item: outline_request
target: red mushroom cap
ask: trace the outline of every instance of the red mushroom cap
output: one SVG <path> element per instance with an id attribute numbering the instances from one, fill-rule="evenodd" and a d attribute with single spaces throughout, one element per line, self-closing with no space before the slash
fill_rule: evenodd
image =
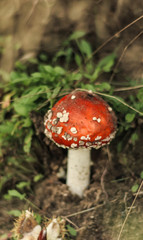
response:
<path id="1" fill-rule="evenodd" d="M 49 110 L 45 116 L 45 121 L 44 123 L 46 128 L 45 131 L 46 136 L 48 137 L 61 147 L 66 148 L 80 148 L 78 147 L 86 148 L 90 147 L 99 148 L 106 144 L 109 144 L 114 137 L 116 132 L 116 126 L 117 124 L 116 117 L 110 106 L 101 98 L 95 94 L 90 91 L 82 90 L 76 90 L 62 98 L 55 104 L 51 110 Z"/>

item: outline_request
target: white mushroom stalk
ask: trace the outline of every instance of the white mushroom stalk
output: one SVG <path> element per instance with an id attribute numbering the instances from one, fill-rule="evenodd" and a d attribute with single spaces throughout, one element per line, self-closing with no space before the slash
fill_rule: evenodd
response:
<path id="1" fill-rule="evenodd" d="M 73 194 L 77 194 L 78 196 L 82 197 L 85 189 L 88 187 L 90 178 L 90 149 L 88 148 L 86 149 L 76 149 L 78 150 L 70 149 L 69 148 L 68 153 L 67 170 L 67 185 L 68 185 L 70 190 Z"/>

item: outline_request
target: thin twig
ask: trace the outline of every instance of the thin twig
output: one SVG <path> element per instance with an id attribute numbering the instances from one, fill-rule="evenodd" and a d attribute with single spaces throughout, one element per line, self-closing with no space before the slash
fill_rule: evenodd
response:
<path id="1" fill-rule="evenodd" d="M 123 28 L 117 32 L 109 38 L 104 42 L 86 59 L 84 64 L 85 64 L 98 52 L 111 41 L 117 36 L 128 28 L 130 27 L 143 18 L 143 15 L 142 15 L 136 19 L 129 24 L 127 25 Z M 78 73 L 80 69 L 79 68 L 75 70 L 74 73 Z M 78 80 L 75 84 L 76 87 L 77 85 L 81 80 L 82 79 Z"/>
<path id="2" fill-rule="evenodd" d="M 106 201 L 108 200 L 108 195 L 105 189 L 105 187 L 104 180 L 106 175 L 108 171 L 108 158 L 106 164 L 106 165 L 103 172 L 101 176 L 100 182 L 102 191 L 105 195 Z"/>
<path id="3" fill-rule="evenodd" d="M 79 229 L 79 227 L 73 222 L 66 217 L 64 216 L 62 216 L 60 217 L 64 219 L 71 224 L 77 229 Z"/>
<path id="4" fill-rule="evenodd" d="M 98 52 L 105 46 L 108 44 L 106 43 L 108 43 L 117 36 L 128 28 L 130 27 L 143 18 L 143 15 L 141 15 L 141 16 L 134 20 L 134 21 L 127 25 L 119 31 L 114 34 L 114 35 L 109 38 L 101 45 L 97 48 L 87 60 L 87 61 L 94 55 Z"/>
<path id="5" fill-rule="evenodd" d="M 117 240 L 120 240 L 121 235 L 123 231 L 124 227 L 131 212 L 133 208 L 137 198 L 143 185 L 143 179 L 142 181 L 136 195 L 131 205 L 131 207 L 130 207 L 128 212 L 125 218 L 119 233 Z"/>
<path id="6" fill-rule="evenodd" d="M 141 88 L 143 88 L 143 85 L 136 85 L 138 86 L 127 87 L 114 89 L 114 92 L 126 91 L 133 90 Z"/>
<path id="7" fill-rule="evenodd" d="M 26 23 L 29 21 L 35 9 L 39 2 L 39 0 L 35 0 L 33 3 L 33 5 L 31 9 L 29 14 L 28 15 L 26 19 Z"/>
<path id="8" fill-rule="evenodd" d="M 124 102 L 124 101 L 121 100 L 117 97 L 106 94 L 96 91 L 94 92 L 97 93 L 99 95 L 111 98 L 116 100 L 129 108 L 138 113 L 141 115 L 143 115 L 143 112 L 138 111 L 138 110 Z M 36 95 L 47 93 L 47 91 L 42 91 L 44 92 L 38 92 L 40 93 L 26 95 L 19 98 L 13 99 L 14 100 L 9 100 L 9 102 L 16 102 L 20 100 L 18 99 L 23 99 L 28 97 L 32 97 Z M 135 89 L 136 88 L 142 88 L 143 86 L 143 85 L 138 85 L 140 86 L 132 87 L 131 91 L 133 88 Z M 6 101 L 1 101 L 0 104 L 4 104 L 5 102 Z M 79 90 L 81 90 L 80 88 Z M 116 91 L 118 91 L 117 89 Z M 49 101 L 48 99 L 47 101 Z"/>
<path id="9" fill-rule="evenodd" d="M 22 96 L 19 98 L 17 97 L 16 99 L 12 99 L 8 101 L 10 102 L 16 102 L 22 99 L 27 98 L 25 99 L 30 98 L 34 96 L 47 93 L 49 91 L 44 91 L 42 92 L 35 93 L 33 94 L 29 94 Z M 1 101 L 0 104 L 4 104 L 5 102 L 6 101 Z"/>
<path id="10" fill-rule="evenodd" d="M 107 165 L 106 166 L 101 176 L 101 180 L 100 181 L 102 190 L 105 195 L 106 201 L 108 200 L 108 195 L 105 189 L 105 187 L 104 180 L 107 173 L 108 172 Z"/>
<path id="11" fill-rule="evenodd" d="M 124 101 L 121 100 L 117 97 L 102 93 L 98 92 L 94 92 L 102 96 L 108 97 L 116 100 L 129 108 L 138 113 L 141 115 L 143 115 L 143 112 L 138 111 L 138 110 L 124 102 Z"/>
<path id="12" fill-rule="evenodd" d="M 51 91 L 49 90 L 45 90 L 47 91 L 41 91 L 33 94 L 29 94 L 19 97 L 18 97 L 14 99 L 9 100 L 10 104 L 12 102 L 16 102 L 22 99 L 27 98 L 25 99 L 30 98 L 37 95 L 45 94 Z M 58 97 L 60 97 L 64 95 L 69 93 L 70 92 L 70 88 L 68 92 L 67 88 L 66 91 L 62 91 L 62 93 L 57 96 Z M 1 101 L 0 104 L 4 104 L 5 102 L 6 101 Z M 49 100 L 46 100 L 47 103 Z M 53 98 L 52 99 L 56 98 L 55 97 Z"/>
<path id="13" fill-rule="evenodd" d="M 125 47 L 122 52 L 122 53 L 118 61 L 113 70 L 113 73 L 110 78 L 109 81 L 111 83 L 115 75 L 116 70 L 117 70 L 120 63 L 122 59 L 125 54 L 125 53 L 129 47 L 129 46 L 133 44 L 135 40 L 136 41 L 143 33 L 143 31 L 142 31 L 134 37 Z"/>
<path id="14" fill-rule="evenodd" d="M 80 211 L 66 216 L 62 216 L 67 218 L 75 216 L 86 213 L 87 212 L 93 211 L 100 207 L 103 207 L 104 205 L 105 204 L 102 204 L 95 206 L 91 208 Z"/>
<path id="15" fill-rule="evenodd" d="M 107 148 L 107 153 L 108 157 L 105 168 L 102 174 L 100 182 L 101 182 L 101 187 L 104 194 L 105 194 L 106 200 L 108 200 L 108 194 L 105 188 L 104 180 L 106 175 L 108 171 L 108 167 L 111 162 L 111 154 L 109 150 L 109 149 L 108 145 L 107 147 L 106 150 Z"/>

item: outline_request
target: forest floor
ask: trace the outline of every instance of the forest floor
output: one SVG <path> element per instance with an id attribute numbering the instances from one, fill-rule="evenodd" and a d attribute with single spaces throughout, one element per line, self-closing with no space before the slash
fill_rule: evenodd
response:
<path id="1" fill-rule="evenodd" d="M 87 190 L 86 190 L 82 199 L 76 196 L 73 196 L 69 191 L 64 179 L 59 179 L 55 173 L 58 169 L 56 161 L 52 163 L 52 169 L 56 170 L 51 172 L 47 178 L 34 185 L 33 192 L 28 195 L 28 200 L 38 208 L 32 210 L 36 211 L 39 209 L 40 214 L 49 218 L 61 216 L 66 219 L 66 223 L 69 224 L 77 230 L 77 237 L 73 237 L 70 239 L 85 240 L 128 240 L 143 240 L 143 202 L 142 191 L 140 191 L 132 208 L 130 208 L 136 196 L 137 195 L 132 193 L 131 188 L 135 183 L 134 175 L 131 169 L 124 169 L 128 167 L 118 163 L 123 160 L 116 156 L 117 155 L 112 153 L 106 148 L 99 150 L 92 150 L 91 182 Z M 29 204 L 16 199 L 9 201 L 4 200 L 1 197 L 0 202 L 0 227 L 1 225 L 0 235 L 10 232 L 13 226 L 13 217 L 8 214 L 8 211 L 15 209 L 23 210 L 29 208 Z M 130 152 L 128 155 L 133 167 L 136 160 L 135 155 L 138 150 L 136 148 L 136 153 Z M 119 235 L 128 211 L 130 212 L 119 239 Z M 61 168 L 66 169 L 66 161 L 63 159 Z M 59 158 L 59 153 L 57 150 L 57 157 L 55 152 L 55 157 Z M 130 172 L 130 174 L 125 174 L 125 171 Z M 139 158 L 137 165 L 141 160 Z M 123 158 L 122 152 L 120 155 Z"/>

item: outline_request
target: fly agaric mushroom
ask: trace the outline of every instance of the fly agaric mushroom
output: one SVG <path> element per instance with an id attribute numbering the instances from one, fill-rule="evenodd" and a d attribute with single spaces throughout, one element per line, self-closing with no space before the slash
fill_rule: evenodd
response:
<path id="1" fill-rule="evenodd" d="M 82 196 L 84 191 L 89 184 L 90 172 L 90 151 L 91 147 L 98 149 L 103 146 L 110 143 L 110 141 L 114 138 L 116 131 L 116 117 L 110 106 L 101 98 L 95 94 L 90 91 L 82 90 L 74 90 L 74 91 L 60 99 L 53 107 L 52 109 L 47 112 L 44 119 L 45 131 L 46 136 L 56 143 L 59 147 L 68 148 L 67 179 L 67 184 L 72 193 L 77 195 Z"/>

